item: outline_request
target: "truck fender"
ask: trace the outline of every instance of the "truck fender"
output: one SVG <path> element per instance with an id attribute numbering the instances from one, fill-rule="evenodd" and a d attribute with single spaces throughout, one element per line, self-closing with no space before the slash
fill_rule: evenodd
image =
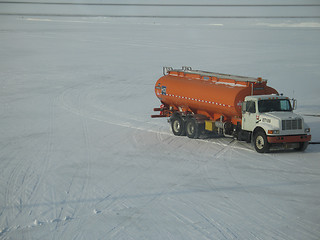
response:
<path id="1" fill-rule="evenodd" d="M 274 129 L 274 126 L 268 123 L 262 122 L 261 121 L 257 123 L 257 125 L 253 131 L 251 137 L 253 145 L 254 143 L 255 145 L 254 140 L 256 133 L 260 132 L 259 131 L 264 133 L 266 137 L 269 129 L 270 130 Z M 267 144 L 269 145 L 268 142 Z"/>
<path id="2" fill-rule="evenodd" d="M 259 121 L 261 122 L 257 123 L 256 127 L 253 132 L 253 136 L 256 131 L 257 133 L 257 130 L 261 130 L 262 129 L 265 133 L 267 136 L 268 130 L 275 130 L 275 127 L 273 125 L 263 122 Z"/>
<path id="3" fill-rule="evenodd" d="M 251 140 L 252 138 L 253 140 L 254 135 L 259 131 L 263 131 L 266 135 L 266 132 L 264 128 L 260 126 L 257 126 L 252 132 Z"/>

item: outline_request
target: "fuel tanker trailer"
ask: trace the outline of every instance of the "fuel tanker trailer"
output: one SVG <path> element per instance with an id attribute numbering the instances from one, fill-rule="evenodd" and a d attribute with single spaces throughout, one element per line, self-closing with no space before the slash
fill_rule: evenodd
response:
<path id="1" fill-rule="evenodd" d="M 267 86 L 267 79 L 239 76 L 198 70 L 194 70 L 190 67 L 182 67 L 182 69 L 174 69 L 170 67 L 163 67 L 163 76 L 155 83 L 155 93 L 161 103 L 160 108 L 154 108 L 159 114 L 150 116 L 153 118 L 160 117 L 168 117 L 173 134 L 177 136 L 187 136 L 190 138 L 198 138 L 202 135 L 211 132 L 229 137 L 235 138 L 242 141 L 252 142 L 257 152 L 261 153 L 268 152 L 271 146 L 280 146 L 288 148 L 293 148 L 300 151 L 304 151 L 307 147 L 310 140 L 311 140 L 310 129 L 299 114 L 292 113 L 296 105 L 296 101 L 280 94 L 274 88 Z"/>

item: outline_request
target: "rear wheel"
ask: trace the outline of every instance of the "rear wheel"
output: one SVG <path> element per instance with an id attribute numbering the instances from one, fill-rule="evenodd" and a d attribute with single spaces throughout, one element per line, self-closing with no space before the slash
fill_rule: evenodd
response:
<path id="1" fill-rule="evenodd" d="M 300 151 L 305 151 L 309 144 L 309 142 L 300 142 L 299 145 L 299 147 L 295 148 L 295 150 Z"/>
<path id="2" fill-rule="evenodd" d="M 199 136 L 199 131 L 200 133 L 199 127 L 195 119 L 193 118 L 188 118 L 186 124 L 186 135 L 190 138 L 198 138 Z"/>
<path id="3" fill-rule="evenodd" d="M 267 140 L 266 134 L 262 131 L 258 131 L 254 136 L 254 144 L 255 150 L 259 153 L 264 153 L 269 151 L 270 146 Z"/>
<path id="4" fill-rule="evenodd" d="M 184 122 L 181 116 L 180 116 L 176 114 L 171 117 L 171 126 L 173 134 L 177 136 L 183 136 L 185 135 Z"/>

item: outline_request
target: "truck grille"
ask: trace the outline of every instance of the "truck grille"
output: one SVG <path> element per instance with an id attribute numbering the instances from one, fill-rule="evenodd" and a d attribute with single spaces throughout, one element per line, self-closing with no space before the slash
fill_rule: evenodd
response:
<path id="1" fill-rule="evenodd" d="M 302 129 L 302 119 L 295 119 L 291 120 L 282 120 L 282 130 L 291 130 Z"/>

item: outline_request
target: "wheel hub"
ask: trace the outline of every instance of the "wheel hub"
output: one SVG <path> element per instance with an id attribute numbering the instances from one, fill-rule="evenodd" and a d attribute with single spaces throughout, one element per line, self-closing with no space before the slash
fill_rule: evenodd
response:
<path id="1" fill-rule="evenodd" d="M 188 124 L 188 126 L 187 131 L 188 129 L 188 134 L 192 135 L 194 132 L 194 126 L 192 124 Z"/>
<path id="2" fill-rule="evenodd" d="M 262 136 L 258 136 L 256 139 L 256 145 L 258 149 L 262 149 L 264 146 L 264 140 Z"/>
<path id="3" fill-rule="evenodd" d="M 181 126 L 179 121 L 177 120 L 176 120 L 173 125 L 175 131 L 178 132 L 180 131 Z"/>

